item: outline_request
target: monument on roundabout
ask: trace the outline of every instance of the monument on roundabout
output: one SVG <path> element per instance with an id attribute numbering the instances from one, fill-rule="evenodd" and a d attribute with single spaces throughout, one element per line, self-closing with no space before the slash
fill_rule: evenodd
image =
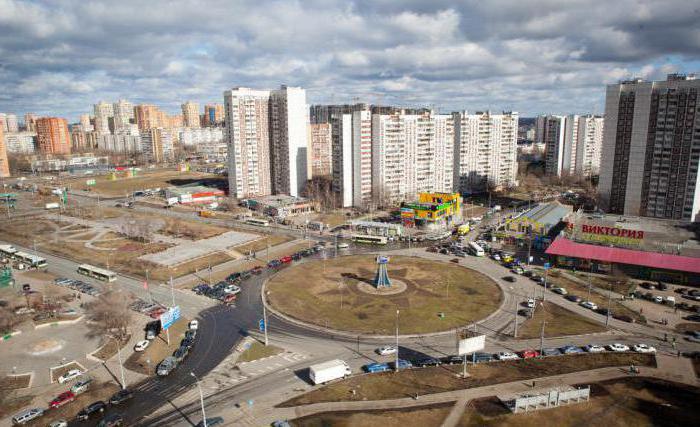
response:
<path id="1" fill-rule="evenodd" d="M 390 259 L 386 256 L 378 255 L 376 258 L 377 270 L 373 284 L 377 289 L 382 288 L 391 288 L 391 281 L 388 276 L 387 265 Z"/>

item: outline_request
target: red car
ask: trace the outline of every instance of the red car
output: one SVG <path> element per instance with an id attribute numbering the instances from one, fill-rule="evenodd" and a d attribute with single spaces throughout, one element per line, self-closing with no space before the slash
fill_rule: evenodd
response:
<path id="1" fill-rule="evenodd" d="M 537 357 L 541 354 L 538 351 L 534 350 L 525 350 L 521 352 L 520 353 L 520 357 L 524 359 Z"/>
<path id="2" fill-rule="evenodd" d="M 152 310 L 148 313 L 151 318 L 156 319 L 160 317 L 161 315 L 167 311 L 166 309 L 162 307 L 159 307 Z"/>
<path id="3" fill-rule="evenodd" d="M 58 408 L 62 406 L 75 400 L 75 397 L 74 393 L 70 391 L 67 391 L 60 394 L 54 399 L 49 403 L 49 408 Z"/>
<path id="4" fill-rule="evenodd" d="M 251 273 L 256 274 L 261 274 L 263 272 L 263 268 L 259 266 L 255 266 L 251 271 Z"/>
<path id="5" fill-rule="evenodd" d="M 237 298 L 237 295 L 229 294 L 230 295 L 226 295 L 223 299 L 223 302 L 229 304 L 235 302 Z"/>
<path id="6" fill-rule="evenodd" d="M 285 256 L 280 259 L 280 262 L 285 264 L 293 262 L 291 261 L 293 260 L 291 256 Z"/>

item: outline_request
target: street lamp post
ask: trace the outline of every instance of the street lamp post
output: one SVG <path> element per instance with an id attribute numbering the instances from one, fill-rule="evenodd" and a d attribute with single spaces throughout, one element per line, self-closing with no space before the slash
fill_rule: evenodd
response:
<path id="1" fill-rule="evenodd" d="M 199 382 L 199 380 L 196 375 L 192 372 L 190 372 L 190 375 L 195 378 L 196 384 L 199 391 L 201 408 L 202 414 L 202 421 L 203 427 L 207 427 L 207 422 L 206 418 L 204 405 L 203 392 Z"/>
<path id="2" fill-rule="evenodd" d="M 399 311 L 397 308 L 396 313 L 396 348 L 395 367 L 395 371 L 398 372 L 399 370 Z"/>
<path id="3" fill-rule="evenodd" d="M 610 284 L 609 287 L 606 315 L 606 322 L 605 324 L 608 328 L 611 315 L 611 300 L 612 284 Z"/>

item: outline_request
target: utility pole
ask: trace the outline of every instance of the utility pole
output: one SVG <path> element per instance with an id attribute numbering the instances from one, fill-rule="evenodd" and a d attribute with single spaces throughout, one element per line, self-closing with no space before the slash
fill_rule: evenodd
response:
<path id="1" fill-rule="evenodd" d="M 266 312 L 266 308 L 264 300 L 264 296 L 261 296 L 262 300 L 263 310 L 263 314 L 264 334 L 264 341 L 265 346 L 268 346 L 269 341 L 268 340 L 268 324 Z"/>
<path id="2" fill-rule="evenodd" d="M 121 382 L 121 388 L 124 389 L 126 388 L 125 380 L 124 371 L 121 355 L 121 351 L 120 348 L 121 346 L 119 340 L 115 340 L 117 341 L 117 351 L 119 364 L 120 368 Z"/>
<path id="3" fill-rule="evenodd" d="M 610 284 L 609 287 L 606 316 L 606 329 L 609 325 L 609 323 L 611 315 L 611 296 L 612 284 Z"/>
<path id="4" fill-rule="evenodd" d="M 173 279 L 171 274 L 170 278 L 169 282 L 170 282 L 171 293 L 172 301 L 172 307 L 175 307 L 174 289 L 173 284 Z"/>
<path id="5" fill-rule="evenodd" d="M 532 239 L 532 225 L 529 225 L 528 228 L 528 248 L 527 265 L 529 268 L 530 264 L 531 255 Z"/>
<path id="6" fill-rule="evenodd" d="M 518 326 L 518 316 L 517 318 L 518 312 L 518 301 L 517 299 L 513 302 L 515 302 L 514 313 L 514 332 L 513 337 L 516 338 L 517 338 Z"/>
<path id="7" fill-rule="evenodd" d="M 198 388 L 200 396 L 200 400 L 202 415 L 202 421 L 203 427 L 207 427 L 207 422 L 205 412 L 203 394 L 201 387 L 199 383 L 199 380 L 196 375 L 192 372 L 190 372 L 190 375 L 195 378 L 196 384 Z"/>
<path id="8" fill-rule="evenodd" d="M 543 319 L 541 328 L 540 341 L 540 354 L 541 358 L 543 356 L 544 344 L 544 335 L 546 320 Z"/>
<path id="9" fill-rule="evenodd" d="M 588 284 L 588 294 L 587 301 L 590 301 L 591 289 L 592 284 L 591 283 L 592 265 L 592 263 L 590 259 L 589 261 L 589 265 Z"/>
<path id="10" fill-rule="evenodd" d="M 547 285 L 547 280 L 548 268 L 545 268 L 544 283 L 543 289 L 542 300 L 544 302 L 546 298 L 545 295 L 546 295 Z"/>
<path id="11" fill-rule="evenodd" d="M 396 348 L 395 367 L 395 371 L 398 372 L 399 370 L 399 309 L 397 309 L 396 312 Z"/>

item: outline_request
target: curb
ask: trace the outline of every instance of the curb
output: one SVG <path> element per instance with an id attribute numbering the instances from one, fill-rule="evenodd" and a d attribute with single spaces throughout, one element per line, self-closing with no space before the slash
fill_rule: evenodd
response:
<path id="1" fill-rule="evenodd" d="M 262 283 L 261 290 L 261 295 L 262 301 L 265 307 L 271 314 L 289 323 L 317 332 L 321 332 L 342 337 L 356 339 L 359 337 L 363 339 L 374 339 L 378 340 L 395 339 L 396 335 L 355 334 L 345 331 L 341 331 L 322 327 L 301 321 L 281 313 L 270 305 L 265 298 L 266 293 L 265 289 L 268 281 L 280 273 L 278 272 L 269 277 Z M 444 336 L 454 334 L 470 326 L 475 325 L 489 320 L 501 312 L 505 304 L 505 297 L 500 306 L 490 315 L 471 324 L 438 332 L 434 332 L 423 334 L 413 334 L 399 335 L 399 339 L 409 339 Z M 488 274 L 478 271 L 495 282 L 501 291 L 503 296 L 506 294 L 502 284 Z M 442 263 L 448 263 L 445 261 L 420 256 L 414 254 L 400 256 L 414 257 Z M 391 251 L 383 251 L 380 253 L 392 253 L 405 250 L 404 248 Z M 456 264 L 462 268 L 474 270 L 475 269 L 458 264 Z M 367 254 L 377 254 L 380 252 L 369 252 Z M 352 255 L 342 255 L 337 258 L 345 256 L 354 256 Z"/>
<path id="2" fill-rule="evenodd" d="M 57 326 L 67 324 L 74 324 L 79 322 L 84 319 L 84 315 L 82 315 L 76 319 L 59 321 L 37 325 L 35 325 L 34 329 L 39 329 L 52 326 Z"/>
<path id="3" fill-rule="evenodd" d="M 19 335 L 23 332 L 21 330 L 17 330 L 12 332 L 11 332 L 0 337 L 0 342 L 4 342 L 17 335 Z"/>

